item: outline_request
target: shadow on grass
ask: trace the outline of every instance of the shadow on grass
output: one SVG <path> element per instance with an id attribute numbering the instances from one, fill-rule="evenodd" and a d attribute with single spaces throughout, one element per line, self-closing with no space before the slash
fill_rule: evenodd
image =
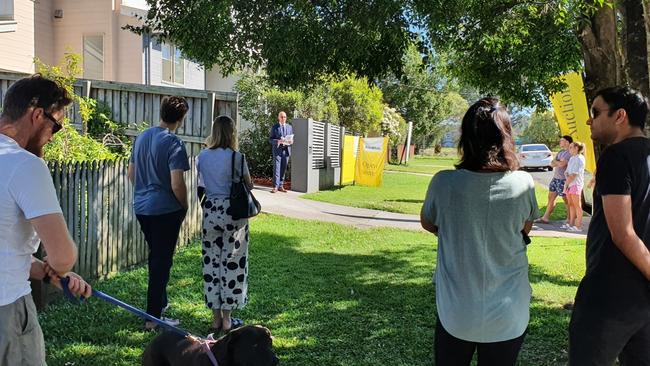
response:
<path id="1" fill-rule="evenodd" d="M 371 365 L 382 364 L 405 365 L 429 365 L 431 361 L 431 346 L 433 341 L 434 293 L 429 279 L 432 266 L 415 267 L 403 258 L 413 252 L 388 251 L 362 255 L 327 252 L 305 252 L 296 248 L 301 242 L 301 238 L 257 232 L 251 242 L 250 257 L 249 304 L 235 314 L 249 324 L 262 323 L 270 328 L 276 337 L 276 350 L 284 365 Z M 49 365 L 64 365 L 71 362 L 76 365 L 139 365 L 142 351 L 156 334 L 142 331 L 143 322 L 134 315 L 97 299 L 89 299 L 87 304 L 76 307 L 60 302 L 48 309 L 41 317 L 46 339 Z M 181 327 L 198 335 L 205 335 L 212 319 L 203 301 L 200 250 L 197 245 L 182 251 L 176 256 L 168 291 L 172 308 L 170 316 L 181 319 Z M 99 289 L 139 308 L 145 307 L 147 271 L 144 267 L 96 284 Z"/>
<path id="2" fill-rule="evenodd" d="M 435 248 L 422 243 L 390 249 L 368 249 L 367 254 L 348 253 L 349 246 L 311 246 L 298 236 L 282 235 L 261 231 L 251 236 L 249 271 L 249 304 L 235 314 L 249 324 L 263 324 L 271 329 L 275 337 L 275 349 L 283 365 L 402 365 L 423 366 L 432 364 L 433 329 L 435 324 L 435 292 L 430 280 L 435 261 Z M 48 347 L 48 365 L 130 365 L 139 364 L 142 351 L 156 334 L 141 331 L 142 321 L 129 313 L 94 298 L 85 305 L 78 307 L 60 303 L 50 308 L 41 318 Z M 203 301 L 200 246 L 196 245 L 179 252 L 176 256 L 169 288 L 170 300 L 173 308 L 170 315 L 182 320 L 182 328 L 203 336 L 210 325 L 210 314 Z M 532 319 L 522 354 L 521 365 L 550 365 L 549 358 L 562 359 L 562 343 L 556 340 L 566 338 L 567 313 L 535 300 L 531 307 Z M 98 288 L 138 307 L 145 306 L 147 273 L 144 267 L 96 284 Z M 532 268 L 531 277 L 545 278 L 540 268 Z M 550 280 L 562 283 L 563 279 L 550 276 Z"/>
<path id="3" fill-rule="evenodd" d="M 533 264 L 529 264 L 529 279 L 531 283 L 548 282 L 556 285 L 563 286 L 571 286 L 576 287 L 580 284 L 580 280 L 569 278 L 563 276 L 557 275 L 552 275 L 544 272 L 543 268 Z"/>

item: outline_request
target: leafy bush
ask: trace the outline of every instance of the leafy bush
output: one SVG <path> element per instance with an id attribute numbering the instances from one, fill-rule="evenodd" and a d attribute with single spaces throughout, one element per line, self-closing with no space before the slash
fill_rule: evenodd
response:
<path id="1" fill-rule="evenodd" d="M 76 76 L 83 72 L 79 65 L 81 59 L 79 55 L 72 53 L 66 53 L 60 66 L 48 66 L 36 58 L 34 61 L 37 71 L 47 78 L 53 80 L 67 90 L 74 102 L 78 104 L 86 134 L 82 135 L 71 126 L 69 118 L 64 118 L 64 128 L 53 137 L 52 141 L 44 147 L 44 159 L 68 162 L 94 161 L 108 159 L 114 159 L 129 156 L 131 145 L 129 139 L 123 135 L 123 127 L 112 121 L 110 111 L 104 104 L 98 104 L 93 98 L 82 98 L 74 93 L 74 85 L 76 81 Z M 107 146 L 103 143 L 107 134 L 111 134 L 124 143 L 113 146 Z"/>
<path id="2" fill-rule="evenodd" d="M 371 87 L 366 79 L 360 79 L 350 76 L 340 81 L 332 82 L 330 86 L 333 97 L 338 107 L 338 116 L 341 125 L 345 127 L 348 131 L 358 133 L 364 135 L 372 131 L 380 131 L 384 110 L 383 98 L 381 90 L 375 87 Z"/>
<path id="3" fill-rule="evenodd" d="M 110 150 L 100 142 L 86 135 L 79 134 L 77 130 L 68 123 L 64 125 L 63 129 L 53 136 L 53 140 L 44 147 L 44 159 L 50 161 L 73 162 L 108 160 L 113 160 L 122 156 L 115 153 Z"/>
<path id="4" fill-rule="evenodd" d="M 559 143 L 559 139 L 560 131 L 558 125 L 552 112 L 548 111 L 543 112 L 535 112 L 531 117 L 531 121 L 529 125 L 521 136 L 522 142 L 527 143 L 541 143 L 546 144 L 549 148 L 553 149 L 557 147 Z"/>
<path id="5" fill-rule="evenodd" d="M 271 146 L 269 142 L 269 128 L 259 125 L 254 125 L 253 127 L 242 132 L 241 134 L 239 147 L 241 152 L 245 154 L 251 175 L 257 177 L 270 177 L 273 173 L 273 166 Z"/>

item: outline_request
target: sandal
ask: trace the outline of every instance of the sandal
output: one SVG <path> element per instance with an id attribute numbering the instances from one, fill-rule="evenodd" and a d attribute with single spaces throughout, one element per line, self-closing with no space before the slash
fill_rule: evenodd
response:
<path id="1" fill-rule="evenodd" d="M 225 334 L 244 325 L 244 323 L 242 319 L 236 318 L 231 318 L 231 327 L 228 329 L 226 329 L 222 328 L 221 331 Z"/>

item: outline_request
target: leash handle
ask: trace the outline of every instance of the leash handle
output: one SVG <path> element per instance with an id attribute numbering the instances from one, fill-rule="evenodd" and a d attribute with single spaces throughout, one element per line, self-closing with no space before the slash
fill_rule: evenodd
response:
<path id="1" fill-rule="evenodd" d="M 67 300 L 76 305 L 82 304 L 85 299 L 83 295 L 78 298 L 73 295 L 70 290 L 69 287 L 70 278 L 66 276 L 60 279 L 61 288 L 62 288 L 64 295 L 67 299 Z"/>

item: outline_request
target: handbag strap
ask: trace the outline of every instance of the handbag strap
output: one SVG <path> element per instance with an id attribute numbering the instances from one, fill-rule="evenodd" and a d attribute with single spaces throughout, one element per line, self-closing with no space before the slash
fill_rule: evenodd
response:
<path id="1" fill-rule="evenodd" d="M 231 182 L 235 181 L 234 180 L 235 174 L 235 165 L 236 151 L 233 150 L 231 162 Z M 241 168 L 239 176 L 239 181 L 242 182 L 243 180 L 243 175 L 244 165 L 245 155 L 240 153 L 242 156 L 241 164 Z"/>
<path id="2" fill-rule="evenodd" d="M 233 150 L 231 161 L 231 182 L 235 181 L 234 180 L 235 168 L 235 163 L 236 151 Z"/>

